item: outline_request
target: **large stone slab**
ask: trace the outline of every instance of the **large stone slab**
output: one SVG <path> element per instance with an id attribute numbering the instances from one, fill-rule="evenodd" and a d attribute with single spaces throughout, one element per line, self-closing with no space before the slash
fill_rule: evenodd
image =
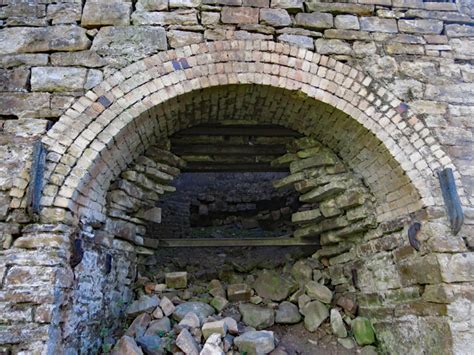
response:
<path id="1" fill-rule="evenodd" d="M 239 310 L 242 315 L 242 318 L 244 323 L 257 329 L 263 329 L 272 326 L 274 323 L 274 310 L 266 307 L 249 304 L 239 304 Z"/>
<path id="2" fill-rule="evenodd" d="M 398 33 L 397 21 L 394 19 L 387 19 L 376 17 L 360 17 L 360 25 L 361 29 L 366 31 L 373 32 Z"/>
<path id="3" fill-rule="evenodd" d="M 106 56 L 125 56 L 129 59 L 133 60 L 163 50 L 167 50 L 167 43 L 166 34 L 164 28 L 149 26 L 132 27 L 126 26 L 120 26 L 116 27 L 102 27 L 94 40 L 91 49 L 101 55 Z"/>
<path id="4" fill-rule="evenodd" d="M 55 92 L 66 92 L 83 90 L 86 82 L 87 74 L 87 69 L 83 68 L 65 67 L 36 67 L 31 69 L 31 87 L 32 91 Z"/>
<path id="5" fill-rule="evenodd" d="M 258 295 L 261 297 L 273 300 L 274 301 L 281 301 L 287 298 L 294 289 L 295 287 L 294 283 L 287 278 L 273 270 L 264 270 L 259 273 L 255 282 L 253 286 Z"/>
<path id="6" fill-rule="evenodd" d="M 242 354 L 254 355 L 267 354 L 271 352 L 275 347 L 275 342 L 273 332 L 269 331 L 249 331 L 234 339 L 234 342 L 237 346 L 239 350 Z"/>
<path id="7" fill-rule="evenodd" d="M 255 8 L 247 7 L 223 7 L 221 14 L 221 21 L 226 24 L 250 24 L 255 23 L 255 24 L 259 22 L 259 9 Z"/>
<path id="8" fill-rule="evenodd" d="M 333 16 L 330 14 L 313 12 L 315 13 L 298 13 L 295 18 L 296 25 L 306 28 L 313 29 L 324 29 L 333 27 Z"/>
<path id="9" fill-rule="evenodd" d="M 410 20 L 404 20 L 400 19 L 398 22 L 398 27 L 401 32 L 421 34 L 440 34 L 443 30 L 443 21 L 418 19 Z"/>
<path id="10" fill-rule="evenodd" d="M 302 308 L 301 313 L 305 316 L 304 321 L 305 326 L 308 331 L 313 332 L 318 328 L 325 319 L 329 317 L 329 313 L 327 307 L 322 303 L 318 301 L 313 301 L 308 303 Z"/>
<path id="11" fill-rule="evenodd" d="M 70 51 L 83 50 L 89 48 L 90 42 L 86 35 L 86 30 L 77 26 L 52 26 L 43 28 L 25 27 L 5 28 L 0 31 L 0 55 L 14 53 L 27 53 L 57 51 Z"/>
<path id="12" fill-rule="evenodd" d="M 132 3 L 119 0 L 104 0 L 100 1 L 94 0 L 87 0 L 83 9 L 81 25 L 85 27 L 94 27 L 110 25 L 128 25 L 130 22 L 130 16 L 132 8 Z"/>

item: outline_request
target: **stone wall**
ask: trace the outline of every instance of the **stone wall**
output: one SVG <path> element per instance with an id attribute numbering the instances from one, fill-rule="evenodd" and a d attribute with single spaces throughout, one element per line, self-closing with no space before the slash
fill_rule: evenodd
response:
<path id="1" fill-rule="evenodd" d="M 91 241 L 82 243 L 83 260 L 73 268 L 75 240 L 85 232 L 100 229 L 105 221 L 106 196 L 110 183 L 159 137 L 202 121 L 254 117 L 316 136 L 362 177 L 377 201 L 377 217 L 381 224 L 362 238 L 363 243 L 324 246 L 319 255 L 327 259 L 335 275 L 341 275 L 341 292 L 348 292 L 346 279 L 351 279 L 355 268 L 362 302 L 361 311 L 380 321 L 375 324 L 390 350 L 408 336 L 412 350 L 424 348 L 451 332 L 453 353 L 467 353 L 472 342 L 473 188 L 472 154 L 473 136 L 473 9 L 469 0 L 452 3 L 423 2 L 419 0 L 361 0 L 348 2 L 219 0 L 165 1 L 0 1 L 0 239 L 0 306 L 2 310 L 0 344 L 12 351 L 90 347 L 67 338 L 74 329 L 94 334 L 93 320 L 105 318 L 94 310 L 112 302 L 95 293 L 93 303 L 78 291 L 82 286 L 107 293 L 112 286 L 126 300 L 127 286 L 133 278 L 134 247 L 117 239 L 110 242 L 91 231 Z M 465 213 L 465 225 L 457 236 L 451 234 L 435 172 L 444 167 L 452 167 Z M 30 178 L 32 144 L 42 138 L 48 150 L 41 217 L 27 210 L 27 190 Z M 415 220 L 422 222 L 419 253 L 407 247 L 407 229 Z M 123 269 L 113 269 L 107 277 L 100 266 L 109 252 Z M 82 310 L 83 319 L 67 319 L 72 306 Z M 391 316 L 396 315 L 400 326 L 392 328 Z M 409 338 L 407 329 L 418 330 Z"/>

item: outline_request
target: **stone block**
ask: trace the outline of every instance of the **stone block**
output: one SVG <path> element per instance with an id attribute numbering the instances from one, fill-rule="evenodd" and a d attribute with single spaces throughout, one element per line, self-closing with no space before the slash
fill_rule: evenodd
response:
<path id="1" fill-rule="evenodd" d="M 239 350 L 240 353 L 253 354 L 266 354 L 271 353 L 275 346 L 275 341 L 274 336 L 272 331 L 248 331 L 234 339 L 235 344 Z"/>
<path id="2" fill-rule="evenodd" d="M 250 287 L 246 284 L 241 283 L 243 284 L 232 284 L 228 286 L 227 291 L 227 296 L 229 301 L 234 302 L 242 301 L 246 301 L 250 300 L 251 295 L 251 291 Z"/>
<path id="3" fill-rule="evenodd" d="M 255 8 L 247 7 L 224 7 L 221 12 L 221 21 L 226 24 L 250 24 L 254 23 L 255 24 L 259 22 L 259 9 Z"/>
<path id="4" fill-rule="evenodd" d="M 387 19 L 376 17 L 360 17 L 360 24 L 361 30 L 372 32 L 395 33 L 399 32 L 398 31 L 397 23 L 395 19 Z"/>
<path id="5" fill-rule="evenodd" d="M 323 232 L 330 230 L 344 227 L 348 225 L 348 222 L 345 216 L 340 216 L 340 217 L 329 219 L 325 219 L 318 223 L 312 224 L 298 229 L 293 233 L 296 238 L 306 237 L 310 237 L 319 236 Z"/>
<path id="6" fill-rule="evenodd" d="M 79 91 L 83 90 L 86 80 L 87 70 L 83 68 L 63 67 L 36 67 L 31 69 L 31 87 L 32 91 L 59 92 L 64 92 Z"/>
<path id="7" fill-rule="evenodd" d="M 435 284 L 441 282 L 442 278 L 439 259 L 437 259 L 436 255 L 429 255 L 422 257 L 416 257 L 400 261 L 397 265 L 400 274 L 402 285 L 407 286 L 417 284 Z"/>
<path id="8" fill-rule="evenodd" d="M 242 0 L 203 0 L 203 4 L 210 5 L 215 5 L 234 6 L 241 6 L 242 4 Z"/>
<path id="9" fill-rule="evenodd" d="M 335 162 L 333 155 L 329 152 L 325 152 L 317 156 L 305 159 L 295 161 L 290 164 L 290 171 L 292 175 L 300 171 L 312 168 L 315 168 L 334 164 Z"/>
<path id="10" fill-rule="evenodd" d="M 196 8 L 200 6 L 201 4 L 201 0 L 169 0 L 169 7 L 172 8 Z"/>
<path id="11" fill-rule="evenodd" d="M 0 55 L 15 53 L 30 53 L 39 52 L 62 51 L 69 51 L 84 50 L 90 47 L 90 41 L 86 35 L 86 30 L 77 26 L 69 26 L 61 25 L 41 28 L 29 27 L 25 27 L 5 28 L 0 31 Z"/>
<path id="12" fill-rule="evenodd" d="M 160 27 L 144 26 L 138 27 L 103 27 L 96 36 L 92 45 L 92 51 L 96 51 L 99 55 L 108 56 L 125 56 L 131 60 L 162 50 L 167 49 L 167 44 L 166 33 L 164 29 Z"/>
<path id="13" fill-rule="evenodd" d="M 315 41 L 316 51 L 320 54 L 330 54 L 349 55 L 353 52 L 350 44 L 344 41 L 336 39 L 324 39 L 320 38 Z"/>
<path id="14" fill-rule="evenodd" d="M 187 286 L 187 272 L 171 272 L 165 274 L 166 283 L 167 287 L 172 288 L 180 289 L 181 288 L 186 288 Z"/>
<path id="15" fill-rule="evenodd" d="M 170 12 L 145 12 L 137 11 L 132 14 L 132 18 L 133 24 L 138 25 L 176 25 L 187 26 L 198 25 L 197 13 L 195 9 L 183 9 Z"/>
<path id="16" fill-rule="evenodd" d="M 461 37 L 474 37 L 474 28 L 473 26 L 457 24 L 447 24 L 446 27 L 446 34 L 447 36 L 452 38 Z"/>
<path id="17" fill-rule="evenodd" d="M 443 30 L 443 21 L 418 19 L 412 20 L 404 20 L 400 19 L 398 22 L 399 31 L 408 33 L 425 34 L 440 34 Z"/>
<path id="18" fill-rule="evenodd" d="M 287 11 L 283 9 L 260 9 L 260 22 L 265 25 L 276 27 L 283 27 L 291 25 L 291 19 Z"/>
<path id="19" fill-rule="evenodd" d="M 198 355 L 199 353 L 199 347 L 196 341 L 191 334 L 187 329 L 183 329 L 180 333 L 176 339 L 176 346 L 180 349 L 186 354 L 193 355 Z"/>
<path id="20" fill-rule="evenodd" d="M 82 14 L 81 25 L 88 28 L 112 25 L 112 26 L 129 25 L 130 23 L 130 16 L 132 9 L 132 2 L 124 2 L 120 0 L 111 0 L 101 1 L 87 0 L 84 6 Z"/>
<path id="21" fill-rule="evenodd" d="M 286 34 L 282 34 L 277 37 L 278 41 L 287 43 L 293 45 L 312 50 L 314 49 L 314 43 L 312 38 L 307 36 L 301 35 Z"/>
<path id="22" fill-rule="evenodd" d="M 305 291 L 308 296 L 313 300 L 317 300 L 327 304 L 331 303 L 332 299 L 332 291 L 330 290 L 325 286 L 315 281 L 310 281 L 306 283 L 305 287 Z"/>
<path id="23" fill-rule="evenodd" d="M 292 215 L 292 219 L 291 219 L 293 223 L 299 223 L 316 222 L 322 219 L 323 219 L 323 217 L 320 210 L 318 209 L 312 209 L 314 210 L 303 211 L 297 212 L 293 214 Z"/>
<path id="24" fill-rule="evenodd" d="M 139 11 L 160 11 L 167 10 L 168 8 L 168 0 L 138 0 L 136 4 L 136 10 Z"/>
<path id="25" fill-rule="evenodd" d="M 353 15 L 337 15 L 334 21 L 336 29 L 355 30 L 359 30 L 360 28 L 358 17 Z"/>
<path id="26" fill-rule="evenodd" d="M 167 32 L 167 36 L 170 47 L 177 48 L 192 44 L 199 43 L 203 42 L 203 34 L 194 32 L 175 30 L 171 30 Z"/>
<path id="27" fill-rule="evenodd" d="M 327 307 L 322 303 L 318 301 L 313 301 L 308 303 L 302 307 L 301 312 L 304 316 L 304 326 L 308 331 L 313 332 L 317 330 L 323 321 L 329 317 L 329 313 Z"/>
<path id="28" fill-rule="evenodd" d="M 21 68 L 10 69 L 12 70 L 4 69 L 0 69 L 0 92 L 9 91 L 20 91 L 24 92 L 27 91 L 28 79 L 29 79 L 30 71 L 28 68 L 20 67 Z"/>
<path id="29" fill-rule="evenodd" d="M 227 332 L 227 326 L 223 319 L 219 321 L 209 322 L 203 324 L 202 328 L 202 332 L 204 339 L 208 339 L 212 334 L 218 334 L 222 336 L 225 336 Z"/>
<path id="30" fill-rule="evenodd" d="M 324 29 L 333 27 L 333 17 L 331 14 L 314 12 L 312 13 L 298 13 L 295 17 L 295 22 L 296 26 L 300 26 L 305 28 L 314 29 Z"/>
<path id="31" fill-rule="evenodd" d="M 371 16 L 374 12 L 374 5 L 368 5 L 352 3 L 336 2 L 322 2 L 319 0 L 308 0 L 310 1 L 305 1 L 308 11 L 321 12 L 326 12 L 336 14 L 349 14 L 361 16 Z"/>
<path id="32" fill-rule="evenodd" d="M 335 181 L 316 188 L 307 193 L 300 196 L 299 200 L 306 203 L 309 202 L 318 202 L 332 197 L 338 194 L 347 189 L 347 182 L 343 181 Z"/>
<path id="33" fill-rule="evenodd" d="M 241 313 L 243 322 L 248 325 L 257 329 L 262 329 L 270 327 L 274 324 L 274 310 L 267 307 L 250 304 L 243 303 L 239 305 L 239 312 Z"/>
<path id="34" fill-rule="evenodd" d="M 51 64 L 55 66 L 80 66 L 92 68 L 103 67 L 106 63 L 106 61 L 96 53 L 92 51 L 80 51 L 78 52 L 65 52 L 51 53 L 50 58 Z"/>
<path id="35" fill-rule="evenodd" d="M 279 8 L 288 10 L 290 12 L 298 12 L 303 10 L 304 9 L 303 0 L 271 0 L 271 5 L 269 5 L 273 8 Z"/>
<path id="36" fill-rule="evenodd" d="M 470 282 L 474 281 L 474 252 L 464 252 L 466 253 L 446 254 L 438 254 L 437 256 L 441 271 L 442 280 L 449 283 L 454 282 Z"/>
<path id="37" fill-rule="evenodd" d="M 242 6 L 258 7 L 263 8 L 268 8 L 270 3 L 270 0 L 243 0 Z"/>
<path id="38" fill-rule="evenodd" d="M 64 24 L 74 24 L 79 21 L 80 21 L 81 17 L 82 7 L 80 3 L 60 3 L 56 4 L 49 4 L 47 8 L 47 16 L 48 20 L 51 20 L 53 25 Z"/>

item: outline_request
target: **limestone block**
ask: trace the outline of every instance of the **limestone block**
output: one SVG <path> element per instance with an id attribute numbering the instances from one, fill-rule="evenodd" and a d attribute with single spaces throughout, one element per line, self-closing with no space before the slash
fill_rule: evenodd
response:
<path id="1" fill-rule="evenodd" d="M 452 38 L 461 37 L 473 37 L 474 35 L 474 28 L 473 26 L 457 24 L 447 24 L 446 27 L 446 34 L 447 36 Z"/>
<path id="2" fill-rule="evenodd" d="M 0 30 L 0 55 L 14 53 L 29 53 L 38 52 L 61 51 L 73 51 L 86 49 L 90 46 L 90 42 L 86 35 L 86 30 L 77 26 L 69 26 L 61 25 L 41 28 L 29 27 L 25 27 L 5 28 Z"/>
<path id="3" fill-rule="evenodd" d="M 465 282 L 474 281 L 474 252 L 464 252 L 466 253 L 446 254 L 438 254 L 439 266 L 440 264 L 442 278 L 444 282 Z"/>
<path id="4" fill-rule="evenodd" d="M 259 22 L 259 9 L 255 8 L 247 7 L 223 7 L 221 14 L 221 21 L 226 24 L 250 24 Z"/>
<path id="5" fill-rule="evenodd" d="M 335 17 L 335 26 L 337 29 L 354 30 L 359 30 L 360 28 L 358 17 L 353 15 L 339 15 Z"/>
<path id="6" fill-rule="evenodd" d="M 239 305 L 239 312 L 241 313 L 243 321 L 246 324 L 257 329 L 262 329 L 270 327 L 274 324 L 274 310 L 270 308 L 266 307 L 243 303 Z"/>
<path id="7" fill-rule="evenodd" d="M 398 27 L 401 32 L 411 33 L 430 34 L 440 34 L 443 30 L 443 21 L 429 20 L 418 19 L 412 20 L 404 20 L 400 19 L 398 22 Z"/>
<path id="8" fill-rule="evenodd" d="M 220 19 L 220 13 L 212 12 L 201 12 L 201 21 L 203 25 L 215 25 L 219 23 Z"/>
<path id="9" fill-rule="evenodd" d="M 312 209 L 314 210 L 303 211 L 297 212 L 293 214 L 292 215 L 292 219 L 291 219 L 293 223 L 299 223 L 316 222 L 322 219 L 323 219 L 323 217 L 320 210 L 318 209 Z"/>
<path id="10" fill-rule="evenodd" d="M 139 11 L 160 11 L 167 10 L 168 8 L 168 0 L 138 0 L 136 4 L 136 10 Z"/>
<path id="11" fill-rule="evenodd" d="M 295 18 L 295 22 L 296 26 L 300 26 L 305 28 L 314 29 L 324 29 L 333 27 L 333 16 L 330 14 L 313 12 L 315 13 L 298 13 Z"/>
<path id="12" fill-rule="evenodd" d="M 259 296 L 265 298 L 270 299 L 274 301 L 281 301 L 287 298 L 294 290 L 296 285 L 288 278 L 272 270 L 263 270 L 258 273 L 257 278 L 253 286 L 253 287 Z"/>
<path id="13" fill-rule="evenodd" d="M 92 68 L 101 67 L 106 64 L 105 60 L 93 51 L 81 51 L 77 52 L 63 52 L 51 53 L 50 58 L 51 64 L 55 66 L 80 66 Z"/>
<path id="14" fill-rule="evenodd" d="M 125 27 L 102 27 L 93 42 L 91 49 L 101 55 L 110 56 L 125 56 L 130 59 L 139 58 L 158 51 L 167 49 L 167 43 L 165 30 L 160 27 L 145 26 L 135 27 Z"/>
<path id="15" fill-rule="evenodd" d="M 347 182 L 343 181 L 335 181 L 316 188 L 307 193 L 300 196 L 300 201 L 305 202 L 317 202 L 331 197 L 343 191 L 347 188 Z"/>
<path id="16" fill-rule="evenodd" d="M 81 25 L 85 27 L 94 27 L 112 25 L 118 26 L 123 25 L 128 25 L 130 22 L 130 16 L 132 8 L 132 3 L 119 0 L 87 0 L 84 6 L 82 14 Z"/>
<path id="17" fill-rule="evenodd" d="M 250 287 L 246 284 L 232 284 L 228 286 L 227 290 L 227 294 L 229 301 L 233 302 L 242 301 L 247 301 L 250 299 L 251 295 L 251 291 Z"/>
<path id="18" fill-rule="evenodd" d="M 201 0 L 169 0 L 169 7 L 172 8 L 195 8 L 200 6 L 201 2 Z"/>
<path id="19" fill-rule="evenodd" d="M 19 67 L 21 68 L 10 69 L 12 70 L 4 69 L 0 69 L 0 92 L 9 91 L 23 91 L 23 92 L 27 91 L 28 80 L 30 73 L 29 68 Z"/>
<path id="20" fill-rule="evenodd" d="M 175 48 L 181 47 L 195 43 L 199 43 L 203 41 L 203 34 L 194 32 L 175 30 L 170 30 L 167 34 L 168 39 L 170 47 Z"/>
<path id="21" fill-rule="evenodd" d="M 340 217 L 329 219 L 322 220 L 321 222 L 309 225 L 298 229 L 294 232 L 294 236 L 298 238 L 303 237 L 311 237 L 320 235 L 323 232 L 329 230 L 341 228 L 347 226 L 348 222 L 345 216 L 340 216 Z"/>
<path id="22" fill-rule="evenodd" d="M 248 331 L 234 339 L 234 344 L 239 348 L 240 353 L 255 354 L 267 354 L 271 352 L 275 347 L 275 341 L 274 336 L 272 331 Z"/>
<path id="23" fill-rule="evenodd" d="M 348 55 L 352 53 L 352 49 L 349 43 L 341 40 L 335 39 L 328 40 L 320 38 L 315 41 L 316 51 L 321 54 L 333 54 Z"/>
<path id="24" fill-rule="evenodd" d="M 322 303 L 318 301 L 313 301 L 308 303 L 302 307 L 301 312 L 304 316 L 304 325 L 307 330 L 311 332 L 316 331 L 323 321 L 329 317 L 329 313 L 327 307 Z"/>
<path id="25" fill-rule="evenodd" d="M 303 0 L 271 0 L 271 8 L 279 8 L 288 10 L 290 12 L 296 12 L 301 11 L 304 9 Z"/>
<path id="26" fill-rule="evenodd" d="M 173 314 L 173 319 L 180 321 L 190 312 L 192 312 L 196 314 L 202 323 L 206 318 L 216 313 L 215 312 L 214 308 L 207 304 L 202 302 L 188 302 L 177 305 L 175 310 Z"/>
<path id="27" fill-rule="evenodd" d="M 360 24 L 361 30 L 372 32 L 397 33 L 398 31 L 397 23 L 395 19 L 387 19 L 376 17 L 360 17 Z"/>
<path id="28" fill-rule="evenodd" d="M 103 81 L 103 73 L 101 70 L 91 69 L 87 71 L 86 83 L 85 81 L 84 87 L 85 91 L 93 88 L 99 84 Z"/>
<path id="29" fill-rule="evenodd" d="M 172 288 L 180 289 L 181 288 L 186 288 L 187 284 L 187 272 L 171 272 L 165 274 L 165 278 L 167 287 Z"/>
<path id="30" fill-rule="evenodd" d="M 212 334 L 218 334 L 222 336 L 225 336 L 227 332 L 227 326 L 223 319 L 219 321 L 209 322 L 203 324 L 202 328 L 202 332 L 204 339 L 208 339 Z"/>
<path id="31" fill-rule="evenodd" d="M 462 59 L 471 60 L 474 55 L 474 40 L 471 39 L 473 38 L 464 38 L 466 39 L 458 38 L 454 38 L 449 41 L 449 44 L 452 48 L 454 52 L 454 57 L 457 59 Z"/>
<path id="32" fill-rule="evenodd" d="M 327 304 L 331 303 L 332 297 L 332 291 L 330 290 L 325 286 L 315 281 L 310 281 L 306 283 L 305 287 L 305 291 L 308 296 L 313 300 L 317 300 Z"/>
<path id="33" fill-rule="evenodd" d="M 132 14 L 132 18 L 133 24 L 138 25 L 180 25 L 185 26 L 196 25 L 198 24 L 197 13 L 193 8 L 188 10 L 179 10 L 171 12 L 145 12 L 137 11 Z"/>
<path id="34" fill-rule="evenodd" d="M 291 19 L 287 11 L 283 9 L 260 9 L 260 22 L 263 24 L 275 27 L 283 27 L 291 25 Z"/>
<path id="35" fill-rule="evenodd" d="M 87 70 L 83 68 L 65 67 L 36 67 L 31 69 L 31 87 L 32 91 L 55 92 L 79 91 L 84 89 L 84 85 L 86 81 Z"/>
<path id="36" fill-rule="evenodd" d="M 341 315 L 337 309 L 332 309 L 330 313 L 330 320 L 331 328 L 333 332 L 333 334 L 340 338 L 344 338 L 347 337 L 347 331 L 346 329 Z"/>
<path id="37" fill-rule="evenodd" d="M 258 7 L 263 8 L 268 8 L 269 6 L 270 0 L 243 0 L 242 6 Z"/>
<path id="38" fill-rule="evenodd" d="M 310 1 L 305 1 L 308 11 L 321 12 L 327 12 L 335 14 L 350 14 L 362 16 L 371 16 L 374 12 L 374 6 L 370 5 L 350 3 L 334 2 L 336 3 L 322 2 L 319 0 L 308 0 Z"/>
<path id="39" fill-rule="evenodd" d="M 310 37 L 302 35 L 284 34 L 278 36 L 278 41 L 287 43 L 311 50 L 315 48 L 314 47 L 313 39 Z"/>
<path id="40" fill-rule="evenodd" d="M 275 322 L 281 324 L 294 324 L 300 322 L 301 318 L 298 308 L 295 304 L 287 301 L 283 301 L 279 306 L 275 313 Z"/>
<path id="41" fill-rule="evenodd" d="M 53 25 L 64 24 L 74 24 L 79 21 L 80 21 L 81 17 L 82 7 L 80 3 L 60 3 L 56 4 L 49 4 L 47 8 L 47 16 L 48 20 L 51 20 Z"/>

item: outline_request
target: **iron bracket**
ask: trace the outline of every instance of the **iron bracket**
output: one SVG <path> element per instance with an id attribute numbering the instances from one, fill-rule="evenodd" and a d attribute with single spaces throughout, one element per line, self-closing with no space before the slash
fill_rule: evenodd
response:
<path id="1" fill-rule="evenodd" d="M 438 176 L 443 197 L 447 210 L 448 216 L 453 234 L 456 235 L 462 227 L 464 220 L 464 216 L 461 203 L 456 187 L 454 176 L 451 168 L 447 168 L 438 172 Z"/>

